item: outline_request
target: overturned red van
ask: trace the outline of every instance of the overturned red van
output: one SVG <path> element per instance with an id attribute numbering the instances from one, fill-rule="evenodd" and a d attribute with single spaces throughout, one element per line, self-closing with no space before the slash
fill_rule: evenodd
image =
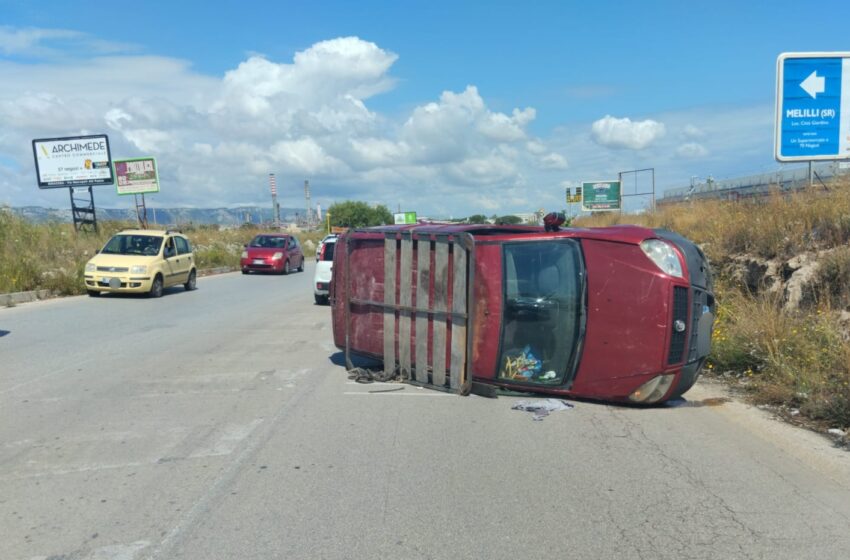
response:
<path id="1" fill-rule="evenodd" d="M 695 382 L 709 352 L 715 312 L 715 302 L 708 260 L 697 245 L 670 231 L 633 226 L 553 229 L 529 226 L 419 224 L 354 230 L 340 238 L 335 255 L 331 293 L 335 345 L 345 351 L 348 365 L 353 353 L 384 361 L 384 370 L 408 381 L 466 393 L 474 382 L 545 394 L 650 404 L 682 396 Z"/>

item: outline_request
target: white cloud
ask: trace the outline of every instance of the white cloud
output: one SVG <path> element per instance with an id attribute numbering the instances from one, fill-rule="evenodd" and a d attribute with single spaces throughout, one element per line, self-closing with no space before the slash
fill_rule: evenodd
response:
<path id="1" fill-rule="evenodd" d="M 411 147 L 414 158 L 420 163 L 434 163 L 449 162 L 458 158 L 473 157 L 489 150 L 497 144 L 519 142 L 527 139 L 525 126 L 534 119 L 536 114 L 534 108 L 514 109 L 511 116 L 489 111 L 475 86 L 468 86 L 462 93 L 443 92 L 439 101 L 417 107 L 405 123 L 402 132 L 402 137 Z"/>
<path id="2" fill-rule="evenodd" d="M 689 158 L 699 158 L 707 156 L 709 152 L 705 147 L 698 143 L 694 142 L 689 142 L 678 147 L 676 151 L 677 155 Z"/>
<path id="3" fill-rule="evenodd" d="M 725 157 L 758 161 L 763 151 L 771 161 L 772 110 L 761 119 L 761 107 L 723 110 L 721 119 L 714 110 L 668 113 L 637 122 L 611 117 L 538 136 L 530 131 L 538 112 L 530 106 L 496 111 L 475 85 L 419 101 L 404 113 L 381 113 L 372 97 L 391 90 L 397 80 L 390 74 L 398 55 L 352 36 L 313 44 L 284 62 L 253 55 L 220 76 L 200 75 L 188 61 L 156 56 L 98 56 L 85 59 L 49 59 L 40 63 L 0 60 L 0 203 L 63 205 L 66 199 L 36 188 L 30 139 L 89 133 L 109 133 L 113 157 L 156 156 L 163 190 L 155 196 L 157 205 L 212 206 L 267 202 L 267 173 L 276 172 L 282 206 L 301 207 L 304 179 L 311 180 L 313 199 L 326 207 L 335 200 L 358 199 L 402 206 L 434 217 L 563 208 L 563 182 L 616 177 L 619 171 L 647 167 L 657 168 L 659 189 L 695 174 L 724 176 L 717 162 Z M 32 54 L 51 42 L 49 29 L 38 38 L 1 27 L 0 48 Z M 112 208 L 128 202 L 103 189 L 97 204 Z M 598 144 L 627 150 L 600 150 Z"/>
<path id="4" fill-rule="evenodd" d="M 44 58 L 66 56 L 68 51 L 78 47 L 100 54 L 133 51 L 138 50 L 135 45 L 100 40 L 82 32 L 62 29 L 24 28 L 16 28 L 8 26 L 0 26 L 0 54 L 9 55 L 24 55 L 30 58 Z"/>
<path id="5" fill-rule="evenodd" d="M 536 155 L 544 155 L 547 151 L 547 145 L 538 139 L 530 139 L 526 144 L 526 149 L 530 153 Z"/>
<path id="6" fill-rule="evenodd" d="M 772 149 L 774 109 L 771 104 L 741 106 L 709 106 L 652 115 L 651 120 L 664 123 L 668 134 L 657 139 L 643 150 L 600 150 L 590 133 L 583 135 L 576 132 L 577 127 L 557 129 L 546 141 L 548 147 L 555 152 L 568 156 L 570 164 L 566 179 L 573 181 L 616 178 L 620 172 L 638 169 L 654 169 L 656 194 L 660 198 L 668 188 L 689 186 L 691 175 L 704 177 L 710 175 L 718 179 L 734 177 L 776 169 Z M 651 191 L 651 172 L 626 175 L 624 185 L 633 192 Z M 683 141 L 683 132 L 689 124 L 704 134 L 700 141 Z M 626 206 L 633 209 L 647 204 L 649 196 L 631 198 Z"/>
<path id="7" fill-rule="evenodd" d="M 555 153 L 550 153 L 540 158 L 540 163 L 543 168 L 548 169 L 552 169 L 559 170 L 566 169 L 568 166 L 567 160 L 562 155 Z"/>
<path id="8" fill-rule="evenodd" d="M 293 63 L 276 63 L 258 56 L 253 56 L 225 74 L 221 97 L 212 107 L 214 113 L 244 115 L 253 117 L 283 115 L 284 119 L 276 117 L 277 122 L 287 122 L 296 112 L 341 107 L 341 113 L 346 113 L 354 106 L 364 113 L 365 109 L 360 101 L 391 89 L 395 82 L 386 74 L 398 57 L 370 42 L 363 41 L 355 37 L 346 37 L 321 42 L 295 55 Z"/>
<path id="9" fill-rule="evenodd" d="M 330 156 L 326 152 L 314 139 L 304 138 L 299 140 L 278 142 L 271 147 L 270 154 L 275 162 L 281 163 L 294 172 L 309 175 L 327 174 L 342 171 L 344 167 L 341 162 Z"/>
<path id="10" fill-rule="evenodd" d="M 358 166 L 371 167 L 394 167 L 406 164 L 410 150 L 405 142 L 395 142 L 387 139 L 371 137 L 356 139 L 351 139 L 351 147 L 354 153 L 353 161 L 357 162 Z"/>
<path id="11" fill-rule="evenodd" d="M 682 133 L 685 138 L 690 139 L 697 139 L 705 137 L 705 132 L 701 129 L 689 123 L 684 128 Z"/>
<path id="12" fill-rule="evenodd" d="M 665 124 L 649 119 L 642 121 L 633 121 L 628 118 L 617 118 L 607 115 L 605 117 L 596 121 L 592 125 L 592 134 L 594 141 L 603 146 L 620 149 L 640 150 L 646 148 L 665 134 Z"/>

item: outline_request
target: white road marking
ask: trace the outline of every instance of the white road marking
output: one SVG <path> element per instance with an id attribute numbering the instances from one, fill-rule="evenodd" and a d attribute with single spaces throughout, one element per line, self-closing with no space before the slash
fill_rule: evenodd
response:
<path id="1" fill-rule="evenodd" d="M 130 544 L 121 544 L 105 546 L 94 550 L 88 555 L 83 558 L 83 560 L 134 560 L 138 552 L 150 546 L 151 542 L 139 540 Z"/>
<path id="2" fill-rule="evenodd" d="M 158 461 L 150 461 L 148 462 L 133 462 L 113 464 L 104 464 L 86 465 L 75 468 L 67 469 L 57 469 L 39 472 L 32 472 L 25 474 L 12 475 L 0 477 L 0 481 L 20 480 L 50 476 L 55 476 L 93 471 L 116 469 L 130 468 L 148 465 L 154 465 Z"/>

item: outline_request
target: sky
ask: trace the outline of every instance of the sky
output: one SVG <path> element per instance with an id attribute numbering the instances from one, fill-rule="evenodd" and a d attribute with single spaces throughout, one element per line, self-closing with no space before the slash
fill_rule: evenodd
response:
<path id="1" fill-rule="evenodd" d="M 782 52 L 850 51 L 850 4 L 845 1 L 630 2 L 382 1 L 167 2 L 0 1 L 0 205 L 69 207 L 66 189 L 38 189 L 31 140 L 106 133 L 113 158 L 156 157 L 162 190 L 145 198 L 149 207 L 227 207 L 270 204 L 268 173 L 276 174 L 280 206 L 303 207 L 305 179 L 310 181 L 312 200 L 326 208 L 335 201 L 358 200 L 438 218 L 565 209 L 564 192 L 586 181 L 616 179 L 621 172 L 653 168 L 656 194 L 708 178 L 721 179 L 778 170 L 773 144 L 777 56 Z M 112 186 L 94 187 L 98 207 L 132 207 L 132 198 L 118 196 Z M 651 172 L 624 174 L 624 194 L 652 191 Z M 631 198 L 642 205 L 648 196 Z"/>

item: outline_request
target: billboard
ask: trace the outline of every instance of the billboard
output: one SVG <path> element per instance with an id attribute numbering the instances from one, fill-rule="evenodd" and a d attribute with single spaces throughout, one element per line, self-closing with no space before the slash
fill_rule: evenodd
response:
<path id="1" fill-rule="evenodd" d="M 113 184 L 113 174 L 108 139 L 106 135 L 81 136 L 32 140 L 38 185 L 40 189 Z"/>
<path id="2" fill-rule="evenodd" d="M 583 182 L 581 190 L 582 198 L 582 209 L 585 211 L 609 211 L 620 210 L 621 192 L 621 188 L 620 181 L 607 181 L 593 181 Z"/>
<path id="3" fill-rule="evenodd" d="M 417 216 L 416 212 L 402 212 L 394 214 L 394 224 L 417 224 Z"/>
<path id="4" fill-rule="evenodd" d="M 150 157 L 115 160 L 114 165 L 117 195 L 131 195 L 160 192 L 159 183 L 155 158 Z"/>

